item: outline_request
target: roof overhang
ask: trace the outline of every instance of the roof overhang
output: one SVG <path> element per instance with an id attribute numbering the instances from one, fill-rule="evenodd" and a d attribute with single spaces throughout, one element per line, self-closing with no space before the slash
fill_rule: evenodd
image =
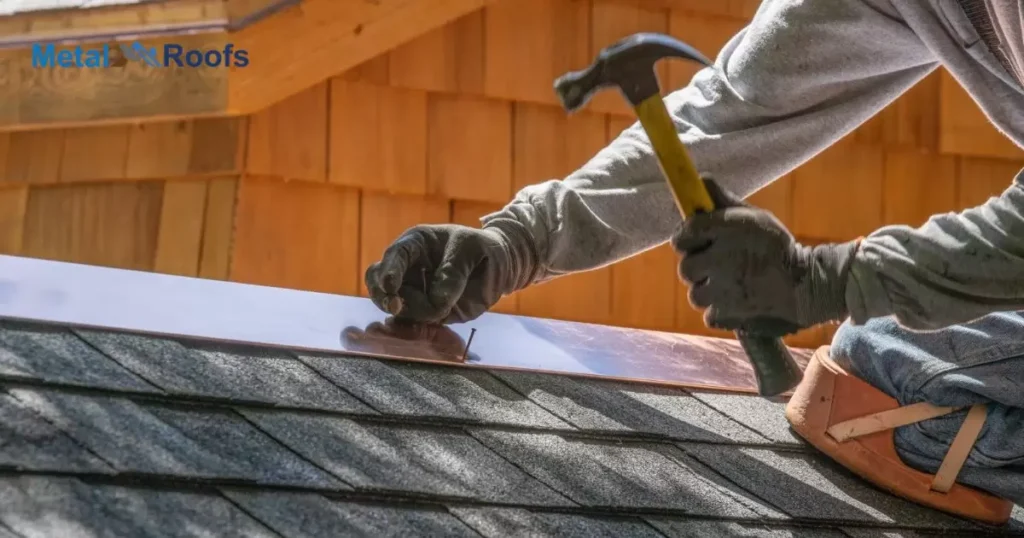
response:
<path id="1" fill-rule="evenodd" d="M 238 115 L 255 112 L 466 14 L 481 9 L 487 0 L 186 0 L 65 12 L 59 11 L 14 16 L 0 20 L 0 34 L 12 32 L 0 54 L 0 131 L 190 117 Z M 186 49 L 223 50 L 228 46 L 249 52 L 250 64 L 244 67 L 201 67 L 184 69 L 146 66 L 143 62 L 128 62 L 118 67 L 66 69 L 33 67 L 33 44 L 53 44 L 97 48 L 126 41 L 138 41 L 148 48 L 173 43 Z"/>
<path id="2" fill-rule="evenodd" d="M 156 335 L 317 352 L 342 353 L 408 361 L 441 363 L 493 369 L 523 370 L 690 388 L 758 393 L 753 371 L 740 344 L 733 340 L 489 313 L 471 322 L 443 327 L 405 326 L 392 323 L 368 299 L 10 256 L 0 256 L 0 318 Z M 793 349 L 795 358 L 804 365 L 810 357 L 810 351 Z"/>

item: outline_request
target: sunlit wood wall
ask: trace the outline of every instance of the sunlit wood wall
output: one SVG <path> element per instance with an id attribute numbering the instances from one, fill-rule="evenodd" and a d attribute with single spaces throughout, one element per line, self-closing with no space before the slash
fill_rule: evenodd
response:
<path id="1" fill-rule="evenodd" d="M 633 121 L 617 94 L 601 95 L 583 112 L 568 118 L 555 101 L 551 86 L 554 77 L 587 64 L 599 48 L 635 31 L 671 32 L 712 55 L 752 14 L 756 1 L 704 2 L 696 0 L 503 0 L 247 118 L 215 119 L 0 134 L 0 252 L 136 269 L 345 294 L 363 294 L 362 272 L 398 233 L 419 222 L 476 224 L 479 216 L 498 208 L 525 184 L 566 176 Z M 939 71 L 834 148 L 754 196 L 754 202 L 774 210 L 800 238 L 810 242 L 849 239 L 888 223 L 920 224 L 930 214 L 976 205 L 1004 188 L 1024 163 L 1024 153 L 1000 136 L 947 74 Z M 674 275 L 674 254 L 663 247 L 605 269 L 566 277 L 505 298 L 499 310 L 529 315 L 708 334 Z M 677 62 L 664 66 L 663 77 L 672 88 L 686 84 L 695 68 Z M 820 327 L 792 339 L 796 344 L 813 345 L 826 341 L 831 331 Z"/>

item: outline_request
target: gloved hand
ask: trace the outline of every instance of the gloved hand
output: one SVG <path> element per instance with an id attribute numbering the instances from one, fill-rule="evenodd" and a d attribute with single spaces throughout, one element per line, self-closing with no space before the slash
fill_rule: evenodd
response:
<path id="1" fill-rule="evenodd" d="M 503 296 L 527 285 L 532 279 L 536 259 L 528 242 L 511 236 L 520 232 L 514 224 L 505 223 L 481 229 L 452 224 L 416 226 L 407 230 L 386 249 L 380 261 L 371 265 L 365 273 L 365 281 L 374 305 L 398 319 L 426 323 L 458 323 L 474 319 L 488 310 Z"/>
<path id="2" fill-rule="evenodd" d="M 681 258 L 678 275 L 690 286 L 688 299 L 693 306 L 705 309 L 704 320 L 709 327 L 730 330 L 741 330 L 765 336 L 783 336 L 823 322 L 843 320 L 847 315 L 845 289 L 851 263 L 859 241 L 810 247 L 799 244 L 781 222 L 768 211 L 751 206 L 721 188 L 712 180 L 706 179 L 705 184 L 717 210 L 699 214 L 684 220 L 673 237 L 672 245 Z"/>

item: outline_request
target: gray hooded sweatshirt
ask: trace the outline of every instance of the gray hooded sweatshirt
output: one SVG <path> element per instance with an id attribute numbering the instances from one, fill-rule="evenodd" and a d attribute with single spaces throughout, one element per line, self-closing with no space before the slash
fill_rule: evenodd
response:
<path id="1" fill-rule="evenodd" d="M 1024 89 L 1013 73 L 1019 47 L 1000 47 L 999 36 L 1020 35 L 1020 28 L 1005 28 L 999 33 L 979 27 L 967 0 L 764 0 L 750 24 L 723 47 L 713 67 L 701 70 L 688 86 L 665 97 L 680 136 L 702 174 L 712 176 L 736 195 L 747 196 L 796 168 L 856 128 L 941 65 L 968 91 L 995 126 L 1018 145 L 1024 147 Z M 845 297 L 854 323 L 893 314 L 909 328 L 936 328 L 974 319 L 989 313 L 1024 309 L 1024 173 L 1007 180 L 1007 190 L 976 209 L 934 216 L 922 227 L 886 226 L 864 239 L 853 263 Z M 667 242 L 681 218 L 640 125 L 632 126 L 571 176 L 526 187 L 502 210 L 482 220 L 522 229 L 516 240 L 539 257 L 532 283 L 604 266 Z M 992 22 L 1014 20 L 1003 13 Z M 1008 0 L 986 0 L 990 6 Z"/>

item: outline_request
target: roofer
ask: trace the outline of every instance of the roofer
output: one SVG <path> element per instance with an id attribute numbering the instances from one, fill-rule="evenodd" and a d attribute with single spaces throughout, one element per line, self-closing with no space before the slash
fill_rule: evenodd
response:
<path id="1" fill-rule="evenodd" d="M 713 67 L 701 70 L 688 85 L 665 98 L 680 136 L 707 182 L 718 210 L 689 219 L 683 226 L 643 130 L 635 124 L 571 176 L 523 188 L 503 210 L 484 217 L 482 230 L 451 224 L 418 226 L 407 231 L 365 273 L 373 302 L 386 311 L 417 321 L 460 322 L 480 316 L 503 295 L 561 275 L 602 267 L 670 240 L 681 257 L 679 274 L 690 285 L 689 302 L 704 309 L 708 326 L 780 335 L 825 322 L 848 320 L 836 334 L 831 350 L 859 377 L 905 404 L 924 401 L 943 406 L 987 404 L 988 418 L 958 481 L 1024 504 L 1024 312 L 1024 256 L 1024 172 L 1006 180 L 1009 186 L 1001 195 L 966 211 L 933 216 L 923 227 L 887 226 L 856 242 L 802 247 L 773 215 L 738 201 L 808 160 L 866 121 L 941 64 L 972 96 L 999 130 L 1024 147 L 1024 11 L 1016 0 L 850 0 L 842 2 L 764 1 L 750 24 L 723 47 Z M 911 466 L 934 474 L 964 420 L 961 412 L 897 429 L 895 441 L 900 457 Z M 431 275 L 424 291 L 420 266 Z"/>

